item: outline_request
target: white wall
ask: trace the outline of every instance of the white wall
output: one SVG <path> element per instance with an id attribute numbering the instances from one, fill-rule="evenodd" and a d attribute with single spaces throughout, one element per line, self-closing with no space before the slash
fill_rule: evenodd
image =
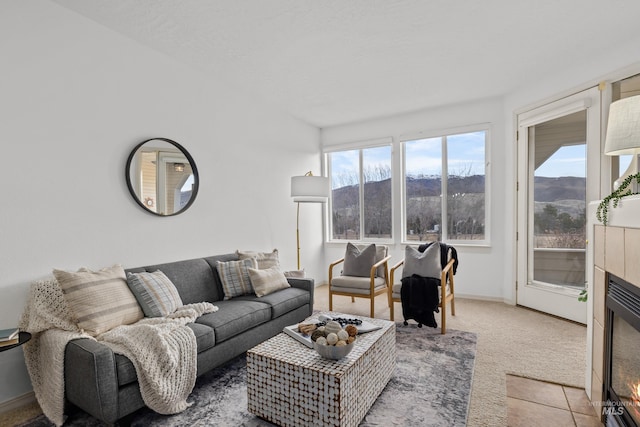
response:
<path id="1" fill-rule="evenodd" d="M 492 124 L 491 168 L 491 248 L 477 248 L 455 245 L 460 255 L 460 265 L 456 279 L 456 290 L 459 295 L 500 300 L 512 304 L 516 303 L 515 283 L 516 279 L 515 260 L 515 197 L 516 151 L 514 120 L 516 112 L 554 100 L 596 85 L 601 81 L 611 82 L 640 73 L 640 52 L 637 48 L 640 39 L 640 34 L 626 43 L 602 51 L 600 55 L 586 58 L 577 58 L 570 69 L 558 69 L 548 76 L 537 76 L 535 81 L 523 82 L 523 86 L 513 91 L 502 99 L 490 99 L 443 107 L 331 128 L 322 129 L 322 145 L 327 148 L 347 143 L 392 136 L 396 144 L 399 135 L 425 130 L 439 129 L 488 122 Z M 344 245 L 330 243 L 325 245 L 325 260 L 327 264 L 343 255 Z M 403 246 L 397 243 L 392 248 L 393 263 L 402 258 Z M 399 214 L 400 205 L 396 203 L 396 220 Z M 323 276 L 325 283 L 328 278 L 326 271 Z M 397 222 L 395 232 L 400 232 Z"/>
<path id="2" fill-rule="evenodd" d="M 322 148 L 336 147 L 342 144 L 386 137 L 393 137 L 394 153 L 400 153 L 399 136 L 424 131 L 441 130 L 463 126 L 486 123 L 491 124 L 491 145 L 488 170 L 490 181 L 491 202 L 489 219 L 491 230 L 491 245 L 487 247 L 474 247 L 452 243 L 457 249 L 460 262 L 456 280 L 456 292 L 460 295 L 471 295 L 478 298 L 495 299 L 503 300 L 502 284 L 505 279 L 504 259 L 509 257 L 503 243 L 505 237 L 503 225 L 507 219 L 504 215 L 505 196 L 504 191 L 504 164 L 506 160 L 504 156 L 504 115 L 502 99 L 488 99 L 457 105 L 445 106 L 397 116 L 323 129 L 322 134 Z M 395 244 L 390 246 L 393 265 L 404 257 L 404 245 L 400 244 L 400 202 L 397 197 L 394 201 L 394 222 Z M 325 245 L 325 264 L 344 256 L 344 244 L 329 243 Z M 328 279 L 328 271 L 323 275 L 325 283 Z M 396 170 L 395 179 L 401 179 Z"/>
<path id="3" fill-rule="evenodd" d="M 626 43 L 603 50 L 599 55 L 586 58 L 577 58 L 571 68 L 555 70 L 553 74 L 539 77 L 537 81 L 529 83 L 507 95 L 504 100 L 505 128 L 504 138 L 507 143 L 503 146 L 505 162 L 505 219 L 505 243 L 510 259 L 504 261 L 509 267 L 503 287 L 505 301 L 516 301 L 515 283 L 516 279 L 515 258 L 515 224 L 516 218 L 515 201 L 515 192 L 510 190 L 517 174 L 516 166 L 517 160 L 515 137 L 515 126 L 517 114 L 598 85 L 601 82 L 611 83 L 640 73 L 640 51 L 637 46 L 640 42 L 640 33 L 633 39 L 629 39 Z M 603 104 L 603 113 L 609 110 L 607 105 Z M 602 120 L 606 123 L 606 114 Z"/>
<path id="4" fill-rule="evenodd" d="M 282 113 L 226 83 L 198 73 L 48 1 L 1 2 L 0 6 L 0 56 L 2 60 L 0 84 L 0 138 L 3 158 L 0 174 L 3 189 L 0 221 L 0 329 L 16 325 L 24 306 L 30 282 L 50 275 L 52 268 L 76 269 L 82 266 L 96 269 L 116 263 L 129 267 L 244 250 L 270 250 L 278 247 L 284 269 L 295 269 L 295 205 L 289 195 L 290 176 L 320 171 L 319 130 Z M 167 137 L 180 143 L 193 155 L 200 173 L 200 191 L 194 204 L 182 215 L 164 218 L 148 215 L 130 198 L 124 178 L 125 161 L 132 147 L 150 137 Z M 0 404 L 32 390 L 20 348 L 0 353 Z M 325 269 L 322 257 L 321 207 L 306 208 L 300 230 L 303 237 L 303 263 L 312 278 Z"/>

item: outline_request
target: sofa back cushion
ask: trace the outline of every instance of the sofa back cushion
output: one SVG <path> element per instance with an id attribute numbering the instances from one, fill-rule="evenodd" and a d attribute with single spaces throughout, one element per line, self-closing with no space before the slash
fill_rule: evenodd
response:
<path id="1" fill-rule="evenodd" d="M 187 260 L 136 268 L 128 269 L 125 271 L 134 273 L 143 271 L 152 272 L 159 270 L 164 273 L 175 286 L 179 294 L 183 304 L 188 304 L 202 302 L 214 302 L 222 299 L 221 291 L 218 291 L 215 280 L 215 274 L 208 263 L 202 258 Z"/>

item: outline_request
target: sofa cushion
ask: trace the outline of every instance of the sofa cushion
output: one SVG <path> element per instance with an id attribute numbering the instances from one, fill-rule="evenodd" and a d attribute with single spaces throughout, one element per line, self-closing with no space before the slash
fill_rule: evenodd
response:
<path id="1" fill-rule="evenodd" d="M 289 287 L 262 297 L 252 296 L 254 295 L 241 297 L 239 299 L 251 301 L 256 301 L 268 304 L 271 308 L 271 318 L 273 319 L 296 309 L 306 304 L 310 304 L 310 294 L 305 290 L 298 288 Z"/>
<path id="2" fill-rule="evenodd" d="M 259 269 L 265 269 L 273 267 L 280 267 L 278 253 L 278 249 L 273 249 L 273 252 L 266 252 L 244 251 L 237 250 L 236 252 L 240 260 L 250 258 L 255 258 L 257 262 Z"/>
<path id="3" fill-rule="evenodd" d="M 154 272 L 127 273 L 127 282 L 136 299 L 144 312 L 146 317 L 162 317 L 172 313 L 177 309 L 183 305 L 180 297 L 175 286 L 162 271 L 158 270 Z"/>
<path id="4" fill-rule="evenodd" d="M 214 329 L 215 333 L 216 344 L 217 344 L 254 327 L 271 320 L 271 306 L 262 302 L 260 302 L 235 298 L 235 299 L 217 302 L 216 306 L 220 309 L 216 312 L 206 314 L 196 319 L 196 323 L 204 324 Z"/>
<path id="5" fill-rule="evenodd" d="M 290 286 L 287 279 L 277 266 L 265 269 L 260 269 L 248 268 L 248 271 L 253 289 L 257 297 L 262 297 L 279 290 L 289 288 Z"/>
<path id="6" fill-rule="evenodd" d="M 121 325 L 130 324 L 142 319 L 144 315 L 135 297 L 127 285 L 125 273 L 120 264 L 97 271 L 81 268 L 76 272 L 72 272 L 54 269 L 53 273 L 64 294 L 67 303 L 79 327 L 89 334 L 94 336 Z"/>
<path id="7" fill-rule="evenodd" d="M 247 258 L 242 260 L 225 262 L 217 261 L 217 270 L 222 282 L 224 294 L 224 299 L 227 300 L 239 296 L 254 293 L 248 270 L 250 268 L 257 268 L 257 262 L 255 258 Z"/>
<path id="8" fill-rule="evenodd" d="M 197 348 L 197 352 L 199 353 L 208 349 L 215 345 L 215 334 L 212 328 L 202 324 L 192 323 L 185 325 L 193 331 L 196 338 Z M 117 374 L 118 376 L 118 385 L 121 386 L 137 381 L 137 377 L 135 368 L 131 360 L 124 356 L 119 354 L 115 354 Z"/>
<path id="9" fill-rule="evenodd" d="M 200 258 L 190 260 L 180 261 L 154 265 L 133 269 L 128 269 L 127 272 L 137 272 L 144 271 L 151 272 L 159 270 L 163 272 L 171 281 L 175 286 L 184 304 L 188 304 L 202 302 L 214 302 L 222 298 L 222 295 L 218 293 L 215 283 L 215 272 L 206 260 Z"/>

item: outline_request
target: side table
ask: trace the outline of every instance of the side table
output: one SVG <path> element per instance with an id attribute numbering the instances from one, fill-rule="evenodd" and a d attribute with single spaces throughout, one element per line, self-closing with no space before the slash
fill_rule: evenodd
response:
<path id="1" fill-rule="evenodd" d="M 1 352 L 20 346 L 25 343 L 31 339 L 31 334 L 27 332 L 21 332 L 23 331 L 19 332 L 19 341 L 20 342 L 9 345 L 0 347 L 0 352 Z"/>

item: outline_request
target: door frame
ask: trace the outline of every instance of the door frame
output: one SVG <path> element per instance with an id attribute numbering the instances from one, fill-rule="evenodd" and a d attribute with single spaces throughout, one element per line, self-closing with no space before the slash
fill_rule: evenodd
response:
<path id="1" fill-rule="evenodd" d="M 601 93 L 598 87 L 593 87 L 518 114 L 516 118 L 516 151 L 517 155 L 516 214 L 516 281 L 515 300 L 517 305 L 521 305 L 581 323 L 587 324 L 587 304 L 578 301 L 578 290 L 529 282 L 533 276 L 530 258 L 529 240 L 532 225 L 529 196 L 530 181 L 529 172 L 529 127 L 583 110 L 587 110 L 587 159 L 586 204 L 599 199 L 601 192 L 601 160 L 602 156 L 601 117 Z M 585 264 L 585 282 L 589 276 L 589 265 Z M 588 251 L 585 247 L 585 258 Z"/>

